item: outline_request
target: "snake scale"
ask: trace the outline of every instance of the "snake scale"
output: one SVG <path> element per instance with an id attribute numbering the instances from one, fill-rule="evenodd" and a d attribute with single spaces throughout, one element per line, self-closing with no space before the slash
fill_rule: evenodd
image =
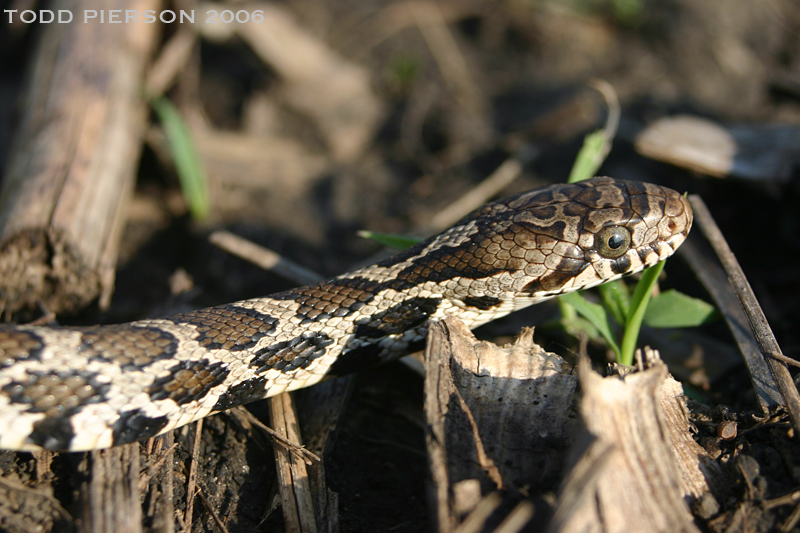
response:
<path id="1" fill-rule="evenodd" d="M 578 184 L 550 185 L 485 205 L 450 229 L 388 259 L 321 283 L 267 296 L 161 318 L 116 325 L 82 327 L 0 326 L 0 448 L 14 450 L 93 450 L 141 440 L 237 405 L 318 383 L 325 378 L 397 358 L 424 340 L 429 322 L 455 314 L 472 328 L 521 308 L 561 294 L 589 287 L 641 270 L 671 255 L 689 233 L 693 216 L 686 198 L 672 190 L 651 184 L 596 177 Z"/>

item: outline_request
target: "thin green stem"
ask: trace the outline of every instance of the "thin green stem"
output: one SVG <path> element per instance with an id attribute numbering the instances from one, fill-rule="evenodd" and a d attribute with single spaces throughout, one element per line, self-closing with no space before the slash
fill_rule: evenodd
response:
<path id="1" fill-rule="evenodd" d="M 642 322 L 654 287 L 664 267 L 665 261 L 661 261 L 655 265 L 643 271 L 641 279 L 635 289 L 631 302 L 631 311 L 629 314 L 624 333 L 621 346 L 621 356 L 618 363 L 625 365 L 632 365 L 634 360 L 634 355 Z"/>

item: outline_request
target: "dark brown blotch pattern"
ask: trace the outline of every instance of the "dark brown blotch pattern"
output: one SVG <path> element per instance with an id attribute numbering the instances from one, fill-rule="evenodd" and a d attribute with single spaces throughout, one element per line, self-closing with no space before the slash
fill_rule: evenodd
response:
<path id="1" fill-rule="evenodd" d="M 558 291 L 568 280 L 572 278 L 575 274 L 571 272 L 559 271 L 551 271 L 551 272 L 541 277 L 530 282 L 523 288 L 523 293 L 532 294 L 543 292 L 551 292 Z"/>
<path id="2" fill-rule="evenodd" d="M 301 324 L 306 324 L 310 322 L 326 320 L 332 317 L 344 317 L 354 314 L 374 299 L 377 294 L 386 288 L 385 285 L 362 278 L 333 279 L 314 286 L 302 287 L 279 293 L 270 297 L 276 300 L 290 300 L 298 302 L 300 306 L 296 313 L 301 320 Z"/>
<path id="3" fill-rule="evenodd" d="M 140 368 L 158 360 L 172 358 L 175 354 L 178 347 L 177 340 L 171 334 L 153 327 L 145 327 L 125 325 L 114 325 L 89 328 L 69 328 L 81 332 L 81 345 L 77 348 L 77 352 L 92 360 L 100 360 L 110 362 L 120 366 L 124 369 Z"/>
<path id="4" fill-rule="evenodd" d="M 13 381 L 3 386 L 0 392 L 17 405 L 28 405 L 26 411 L 30 413 L 43 413 L 46 417 L 35 423 L 28 441 L 48 450 L 61 450 L 68 449 L 74 435 L 71 418 L 87 405 L 101 403 L 107 401 L 107 396 L 110 385 L 97 382 L 95 374 L 87 372 L 73 373 L 59 373 L 30 371 L 23 381 Z"/>
<path id="5" fill-rule="evenodd" d="M 372 368 L 376 366 L 385 360 L 383 356 L 385 351 L 383 347 L 374 343 L 368 343 L 352 349 L 345 350 L 336 360 L 328 371 L 328 375 L 341 376 L 367 369 Z"/>
<path id="6" fill-rule="evenodd" d="M 356 321 L 355 335 L 360 338 L 377 339 L 396 334 L 400 334 L 413 328 L 423 325 L 436 311 L 441 302 L 441 298 L 427 298 L 415 297 L 406 300 L 384 311 L 378 312 L 371 316 L 361 318 Z"/>
<path id="7" fill-rule="evenodd" d="M 262 399 L 266 397 L 269 390 L 267 386 L 268 380 L 263 376 L 244 380 L 234 385 L 221 395 L 213 408 L 214 411 L 222 411 L 254 401 Z"/>
<path id="8" fill-rule="evenodd" d="M 31 332 L 12 329 L 12 327 L 0 326 L 0 368 L 9 367 L 18 362 L 30 359 L 38 359 L 40 353 L 44 346 L 42 339 L 37 335 Z"/>
<path id="9" fill-rule="evenodd" d="M 260 339 L 274 331 L 279 320 L 252 309 L 245 308 L 230 304 L 190 312 L 177 315 L 168 319 L 178 324 L 188 324 L 194 326 L 197 333 L 195 339 L 201 346 L 207 349 L 221 349 L 234 352 L 252 348 Z"/>
<path id="10" fill-rule="evenodd" d="M 50 373 L 35 371 L 29 371 L 24 380 L 15 380 L 3 386 L 0 391 L 14 403 L 29 406 L 27 411 L 33 413 L 44 413 L 48 417 L 66 417 L 76 413 L 80 407 L 89 404 L 104 401 L 104 395 L 109 386 L 105 384 L 98 384 L 91 373 Z"/>
<path id="11" fill-rule="evenodd" d="M 147 390 L 153 400 L 159 400 L 170 399 L 181 405 L 203 398 L 211 388 L 223 382 L 229 373 L 224 364 L 220 362 L 211 362 L 206 360 L 198 361 L 183 361 L 169 369 L 170 374 L 156 379 Z"/>
<path id="12" fill-rule="evenodd" d="M 386 285 L 398 291 L 429 281 L 439 283 L 461 277 L 476 279 L 491 276 L 507 270 L 507 262 L 511 257 L 510 251 L 516 247 L 514 240 L 515 232 L 522 231 L 521 227 L 506 220 L 494 222 L 492 230 L 485 228 L 458 246 L 445 246 L 413 260 L 410 265 L 399 273 L 396 280 L 388 281 Z M 493 234 L 488 238 L 484 235 Z"/>
<path id="13" fill-rule="evenodd" d="M 496 307 L 502 304 L 502 300 L 498 298 L 493 297 L 489 296 L 482 296 L 478 297 L 474 296 L 469 296 L 463 299 L 463 303 L 468 306 L 483 310 L 488 310 Z"/>
<path id="14" fill-rule="evenodd" d="M 256 373 L 261 374 L 271 369 L 275 369 L 287 373 L 292 372 L 299 368 L 306 368 L 311 362 L 325 354 L 326 348 L 335 341 L 323 333 L 313 332 L 308 332 L 297 338 L 273 344 L 258 351 L 250 366 L 256 367 Z"/>
<path id="15" fill-rule="evenodd" d="M 139 409 L 122 412 L 119 418 L 114 424 L 112 431 L 114 445 L 126 444 L 154 436 L 160 433 L 162 429 L 167 425 L 168 421 L 166 416 L 151 418 L 147 416 Z"/>

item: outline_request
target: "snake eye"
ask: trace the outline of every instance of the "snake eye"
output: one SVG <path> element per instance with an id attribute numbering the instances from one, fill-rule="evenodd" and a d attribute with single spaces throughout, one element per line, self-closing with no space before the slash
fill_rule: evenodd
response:
<path id="1" fill-rule="evenodd" d="M 610 226 L 602 229 L 595 237 L 595 245 L 599 253 L 604 257 L 611 259 L 617 258 L 623 255 L 629 250 L 631 242 L 631 234 L 627 228 L 619 226 Z"/>

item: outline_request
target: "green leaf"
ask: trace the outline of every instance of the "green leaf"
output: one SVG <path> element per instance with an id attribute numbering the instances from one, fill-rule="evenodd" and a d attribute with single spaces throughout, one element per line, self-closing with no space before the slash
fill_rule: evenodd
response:
<path id="1" fill-rule="evenodd" d="M 202 219 L 207 216 L 210 208 L 208 188 L 205 174 L 188 127 L 173 104 L 166 98 L 161 96 L 150 99 L 150 104 L 161 122 L 172 156 L 183 194 L 192 215 L 195 219 Z"/>
<path id="2" fill-rule="evenodd" d="M 561 324 L 564 329 L 571 335 L 577 337 L 580 333 L 585 333 L 588 338 L 592 341 L 601 342 L 603 338 L 599 332 L 599 330 L 592 325 L 587 319 L 579 317 L 568 319 L 562 319 Z"/>
<path id="3" fill-rule="evenodd" d="M 642 13 L 644 9 L 644 0 L 611 0 L 611 4 L 615 18 L 621 23 L 630 26 L 632 26 L 638 22 L 641 18 Z"/>
<path id="4" fill-rule="evenodd" d="M 362 230 L 357 232 L 360 237 L 373 240 L 386 246 L 399 250 L 404 250 L 414 245 L 423 240 L 422 238 L 413 237 Z"/>
<path id="5" fill-rule="evenodd" d="M 604 130 L 599 130 L 587 135 L 584 139 L 584 143 L 574 163 L 567 181 L 569 183 L 574 183 L 594 177 L 611 149 L 611 141 Z"/>
<path id="6" fill-rule="evenodd" d="M 567 300 L 562 297 L 556 298 L 557 305 L 558 304 L 562 319 L 562 321 L 567 321 L 572 320 L 577 318 L 577 312 L 574 307 L 567 302 Z"/>
<path id="7" fill-rule="evenodd" d="M 618 360 L 620 357 L 620 349 L 618 344 L 612 331 L 608 316 L 602 306 L 588 301 L 580 293 L 570 293 L 558 297 L 574 307 L 580 315 L 587 319 L 599 332 L 603 336 L 614 351 Z"/>
<path id="8" fill-rule="evenodd" d="M 652 291 L 663 269 L 665 261 L 660 262 L 650 267 L 643 271 L 642 276 L 635 289 L 631 302 L 630 312 L 626 323 L 622 341 L 621 352 L 617 360 L 621 365 L 632 365 L 634 360 L 634 354 L 643 318 L 649 302 Z"/>
<path id="9" fill-rule="evenodd" d="M 627 321 L 630 305 L 630 294 L 626 283 L 621 280 L 616 280 L 609 283 L 606 283 L 598 287 L 605 309 L 610 312 L 617 324 L 624 325 Z"/>
<path id="10" fill-rule="evenodd" d="M 644 323 L 651 327 L 662 328 L 694 327 L 714 320 L 717 315 L 715 308 L 703 300 L 691 297 L 675 290 L 668 290 L 651 299 L 644 316 Z"/>

